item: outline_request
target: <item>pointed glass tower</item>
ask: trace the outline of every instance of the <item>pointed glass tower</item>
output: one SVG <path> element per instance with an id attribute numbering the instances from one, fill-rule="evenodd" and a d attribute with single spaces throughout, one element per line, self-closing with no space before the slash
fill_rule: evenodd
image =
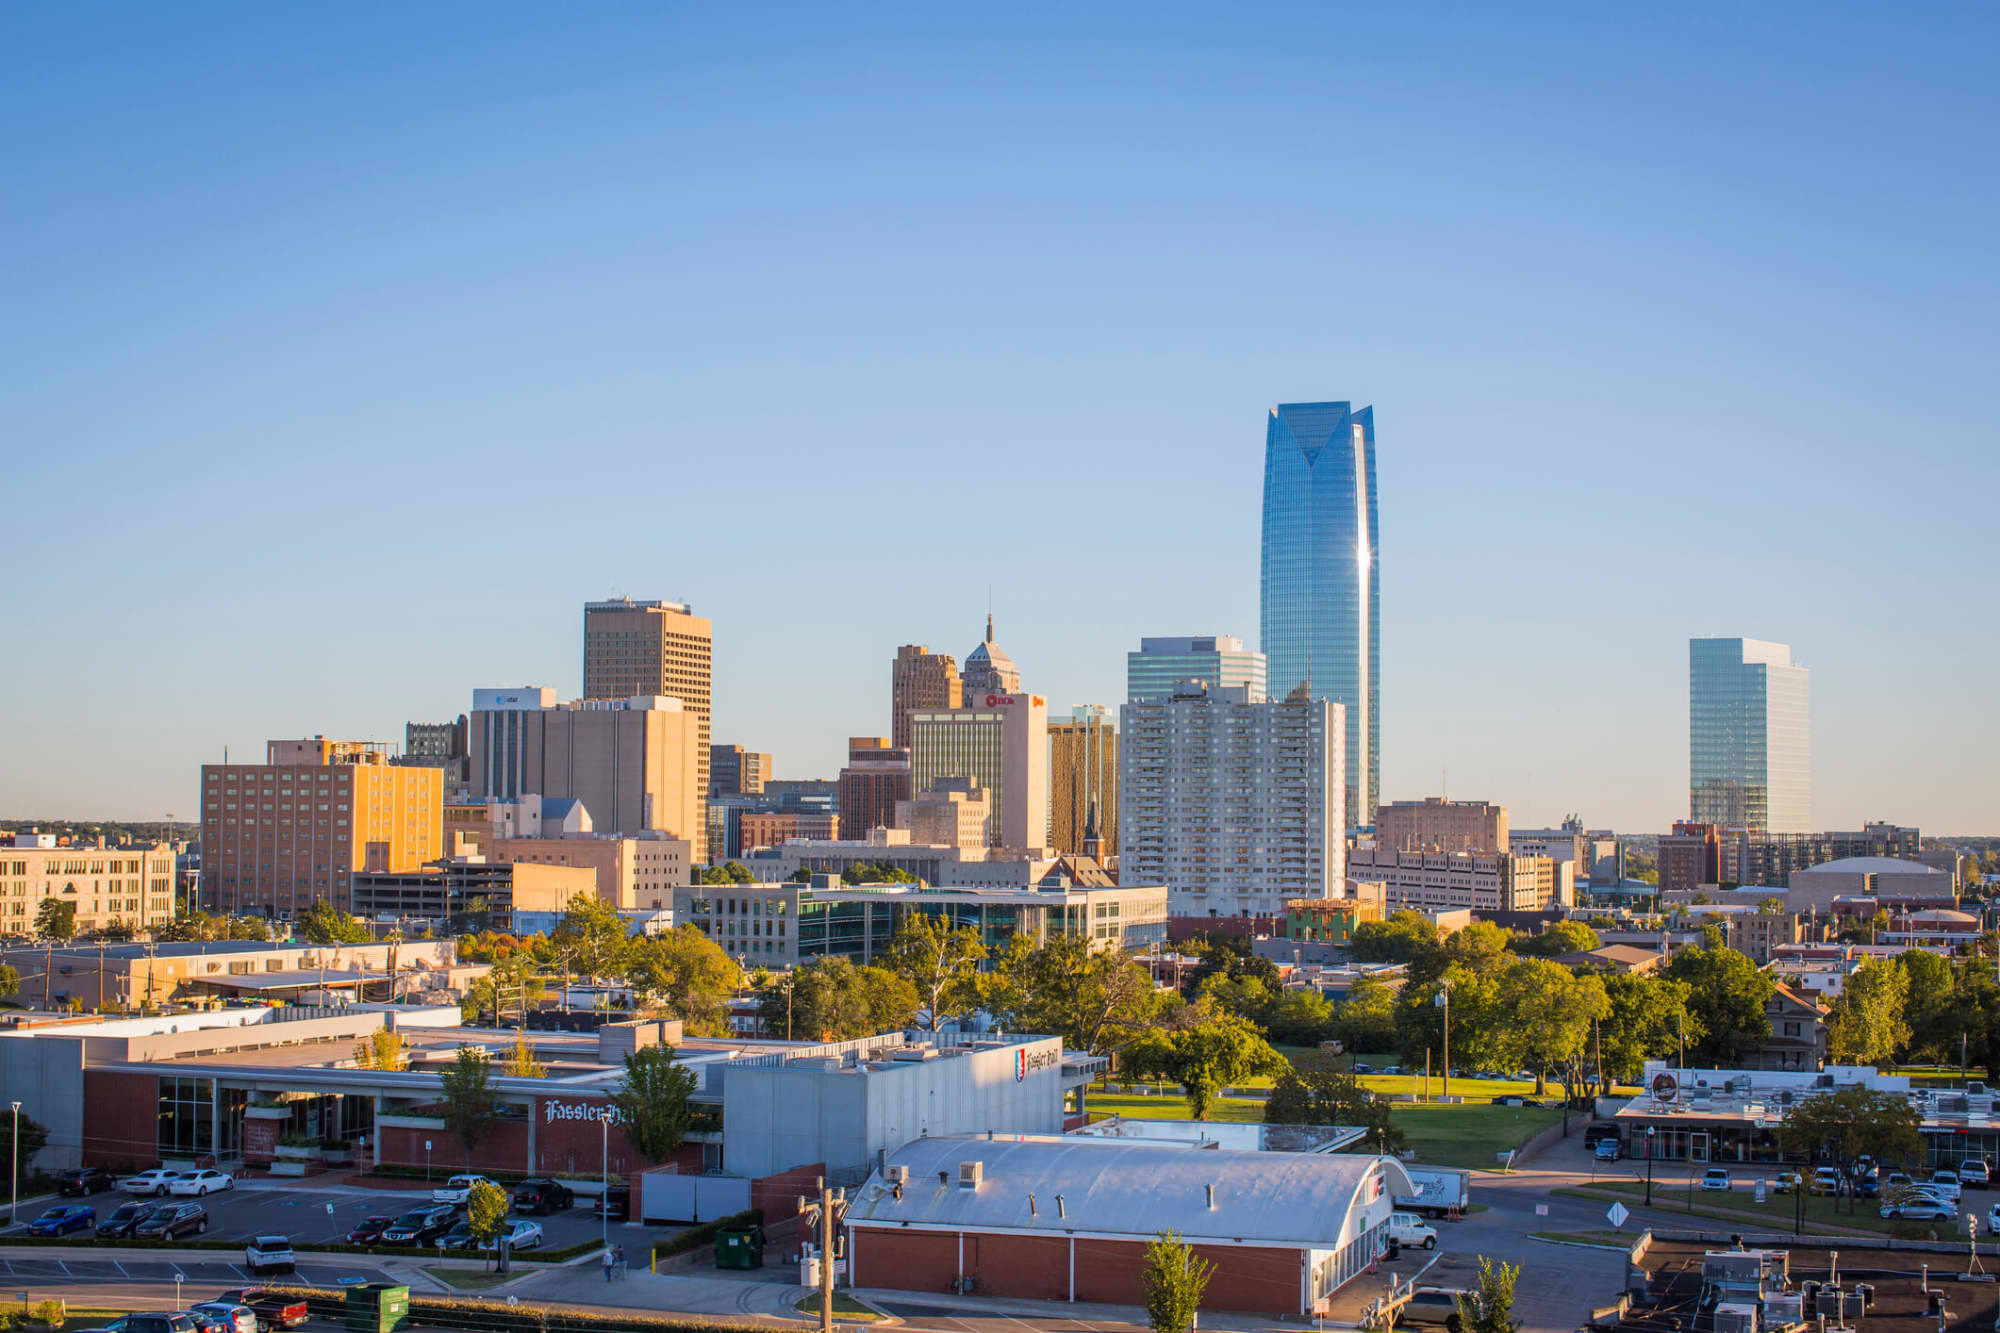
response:
<path id="1" fill-rule="evenodd" d="M 1282 700 L 1298 690 L 1346 705 L 1346 783 L 1344 819 L 1349 827 L 1372 824 L 1379 795 L 1379 613 L 1376 478 L 1372 407 L 1353 409 L 1348 401 L 1280 405 L 1271 411 L 1267 426 L 1261 562 L 1261 648 L 1267 659 L 1268 697 Z"/>

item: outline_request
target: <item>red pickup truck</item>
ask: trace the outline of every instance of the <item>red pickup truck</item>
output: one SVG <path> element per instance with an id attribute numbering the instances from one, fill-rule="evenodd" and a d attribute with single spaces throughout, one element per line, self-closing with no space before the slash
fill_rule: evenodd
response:
<path id="1" fill-rule="evenodd" d="M 261 1287 L 246 1287 L 225 1291 L 217 1298 L 221 1301 L 246 1305 L 256 1314 L 260 1330 L 290 1330 L 300 1327 L 310 1319 L 310 1312 L 306 1301 L 289 1299 L 280 1293 Z"/>

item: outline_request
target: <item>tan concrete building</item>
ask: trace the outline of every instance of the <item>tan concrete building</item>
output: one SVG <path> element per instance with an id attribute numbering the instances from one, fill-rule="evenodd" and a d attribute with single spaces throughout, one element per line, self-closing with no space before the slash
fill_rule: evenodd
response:
<path id="1" fill-rule="evenodd" d="M 708 796 L 758 794 L 773 777 L 773 760 L 770 754 L 750 751 L 738 745 L 711 745 L 709 749 L 710 764 Z"/>
<path id="2" fill-rule="evenodd" d="M 556 838 L 499 838 L 491 842 L 489 855 L 494 861 L 582 868 L 592 871 L 597 896 L 618 911 L 663 910 L 671 907 L 674 889 L 691 883 L 691 846 L 686 839 L 587 836 Z"/>
<path id="3" fill-rule="evenodd" d="M 964 848 L 985 847 L 990 805 L 988 794 L 969 778 L 940 779 L 930 790 L 897 802 L 894 818 L 894 828 L 908 831 L 910 844 L 937 847 Z"/>
<path id="4" fill-rule="evenodd" d="M 740 817 L 740 838 L 745 854 L 758 847 L 779 847 L 793 839 L 830 840 L 839 838 L 840 816 L 814 812 L 767 812 L 745 811 Z"/>
<path id="5" fill-rule="evenodd" d="M 912 792 L 919 795 L 944 778 L 971 778 L 988 793 L 992 806 L 987 823 L 988 845 L 1038 853 L 1049 845 L 1047 705 L 1043 695 L 986 693 L 955 710 L 913 712 Z"/>
<path id="6" fill-rule="evenodd" d="M 1075 708 L 1069 720 L 1049 722 L 1051 814 L 1050 839 L 1053 850 L 1071 854 L 1085 853 L 1084 837 L 1094 815 L 1099 843 L 1090 853 L 1106 858 L 1117 853 L 1118 789 L 1118 740 L 1113 713 L 1100 705 Z"/>
<path id="7" fill-rule="evenodd" d="M 706 858 L 705 723 L 676 699 L 654 696 L 548 704 L 552 690 L 475 690 L 470 739 L 472 796 L 485 801 L 534 795 L 581 800 L 596 831 L 628 835 L 658 833 L 690 841 L 698 861 Z"/>
<path id="8" fill-rule="evenodd" d="M 1479 801 L 1448 801 L 1440 797 L 1428 797 L 1421 801 L 1399 801 L 1376 808 L 1376 846 L 1395 851 L 1496 853 L 1509 851 L 1510 840 L 1507 807 Z"/>
<path id="9" fill-rule="evenodd" d="M 585 700 L 623 700 L 641 696 L 661 696 L 679 699 L 682 709 L 696 721 L 697 794 L 704 799 L 710 784 L 712 673 L 712 625 L 709 619 L 695 616 L 688 604 L 660 600 L 640 601 L 623 598 L 585 604 L 584 693 Z M 593 809 L 601 827 L 606 817 Z"/>
<path id="10" fill-rule="evenodd" d="M 849 737 L 848 763 L 838 777 L 838 800 L 842 828 L 852 836 L 864 836 L 869 829 L 895 827 L 897 804 L 911 795 L 910 751 L 886 737 Z"/>
<path id="11" fill-rule="evenodd" d="M 957 709 L 963 705 L 962 686 L 955 660 L 950 654 L 933 653 L 924 645 L 901 645 L 892 664 L 892 741 L 894 746 L 907 750 L 913 745 L 909 714 L 921 710 Z"/>
<path id="12" fill-rule="evenodd" d="M 320 988 L 378 1002 L 461 987 L 488 968 L 484 964 L 456 964 L 452 940 L 402 940 L 340 945 L 336 948 L 281 942 L 250 941 L 78 943 L 44 952 L 41 948 L 0 949 L 0 964 L 14 966 L 22 976 L 21 1002 L 44 1008 L 60 1008 L 79 1000 L 87 1010 L 135 1010 L 147 1005 L 220 997 L 239 1000 L 297 997 Z"/>
<path id="13" fill-rule="evenodd" d="M 1426 911 L 1461 908 L 1483 911 L 1539 911 L 1559 904 L 1556 865 L 1547 857 L 1529 857 L 1500 853 L 1399 852 L 1390 848 L 1365 846 L 1349 851 L 1346 864 L 1349 875 L 1358 880 L 1376 881 L 1386 885 L 1388 911 L 1412 908 Z"/>
<path id="14" fill-rule="evenodd" d="M 296 920 L 317 900 L 351 911 L 351 878 L 365 869 L 398 870 L 415 868 L 442 855 L 443 772 L 435 768 L 392 765 L 385 745 L 329 742 L 317 737 L 307 741 L 273 741 L 268 745 L 269 764 L 204 764 L 201 777 L 203 906 L 217 912 Z"/>
<path id="15" fill-rule="evenodd" d="M 0 845 L 0 937 L 33 936 L 41 902 L 51 898 L 74 907 L 77 933 L 96 931 L 116 921 L 137 928 L 172 919 L 175 909 L 175 852 L 170 844 L 56 847 L 52 836 L 25 834 L 14 837 L 12 845 Z"/>
<path id="16" fill-rule="evenodd" d="M 382 923 L 418 921 L 438 923 L 483 901 L 497 923 L 507 923 L 514 913 L 560 913 L 575 895 L 594 896 L 597 890 L 597 873 L 590 867 L 524 862 L 503 862 L 480 856 L 447 858 L 422 867 L 399 871 L 362 872 L 355 877 L 353 911 L 365 919 Z"/>

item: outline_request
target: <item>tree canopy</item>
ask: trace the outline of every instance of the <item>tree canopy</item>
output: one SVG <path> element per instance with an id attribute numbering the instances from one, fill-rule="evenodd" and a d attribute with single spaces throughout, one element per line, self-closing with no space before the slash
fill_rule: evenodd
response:
<path id="1" fill-rule="evenodd" d="M 1908 1162 L 1920 1159 L 1924 1151 L 1920 1115 L 1905 1097 L 1856 1084 L 1803 1098 L 1792 1105 L 1779 1129 L 1778 1139 L 1785 1150 L 1815 1160 L 1851 1161 L 1865 1154 L 1883 1162 Z"/>
<path id="2" fill-rule="evenodd" d="M 655 1165 L 666 1161 L 684 1141 L 692 1120 L 691 1095 L 699 1084 L 694 1072 L 676 1060 L 672 1045 L 646 1047 L 626 1055 L 624 1077 L 610 1100 L 619 1115 L 621 1128 L 637 1152 Z"/>
<path id="3" fill-rule="evenodd" d="M 1181 1085 L 1193 1117 L 1205 1120 L 1215 1097 L 1222 1087 L 1251 1077 L 1284 1073 L 1289 1067 L 1249 1019 L 1190 1004 L 1181 1016 L 1183 1026 L 1151 1029 L 1125 1049 L 1124 1066 L 1136 1074 L 1161 1076 Z"/>
<path id="4" fill-rule="evenodd" d="M 1405 1136 L 1393 1120 L 1388 1103 L 1362 1086 L 1352 1074 L 1339 1069 L 1333 1061 L 1321 1056 L 1305 1056 L 1277 1077 L 1265 1106 L 1265 1123 L 1362 1126 L 1369 1130 L 1368 1140 L 1378 1152 L 1396 1151 L 1404 1146 Z"/>
<path id="5" fill-rule="evenodd" d="M 706 934 L 690 924 L 633 941 L 626 958 L 627 977 L 636 994 L 662 1005 L 682 1021 L 686 1035 L 719 1036 L 729 1033 L 728 1005 L 742 981 L 740 967 Z"/>
<path id="6" fill-rule="evenodd" d="M 315 945 L 330 946 L 367 942 L 372 938 L 368 926 L 357 918 L 337 908 L 328 899 L 317 899 L 298 921 L 296 928 L 297 937 Z"/>
<path id="7" fill-rule="evenodd" d="M 446 1128 L 461 1142 L 469 1165 L 471 1153 L 490 1132 L 497 1117 L 498 1099 L 491 1085 L 490 1061 L 482 1049 L 471 1046 L 460 1046 L 452 1064 L 441 1073 L 441 1092 Z"/>
<path id="8" fill-rule="evenodd" d="M 918 997 L 922 1019 L 931 1031 L 977 1007 L 980 999 L 979 965 L 988 955 L 977 929 L 969 925 L 954 927 L 945 917 L 927 912 L 911 911 L 904 916 L 882 959 L 886 967 L 911 985 Z"/>
<path id="9" fill-rule="evenodd" d="M 992 969 L 982 980 L 985 1006 L 1007 1029 L 1063 1036 L 1067 1047 L 1105 1056 L 1129 1044 L 1151 1023 L 1162 1001 L 1145 969 L 1124 951 L 1093 949 L 1090 941 L 1079 937 L 1059 937 L 1039 944 L 1025 937 L 1016 937 L 993 963 Z"/>
<path id="10" fill-rule="evenodd" d="M 1666 978 L 1684 983 L 1688 988 L 1687 1050 L 1689 1063 L 1714 1068 L 1734 1066 L 1741 1052 L 1762 1042 L 1771 1032 L 1766 1006 L 1773 992 L 1773 981 L 1745 955 L 1720 943 L 1718 932 L 1710 935 L 1704 945 L 1682 949 L 1674 954 L 1663 971 Z"/>

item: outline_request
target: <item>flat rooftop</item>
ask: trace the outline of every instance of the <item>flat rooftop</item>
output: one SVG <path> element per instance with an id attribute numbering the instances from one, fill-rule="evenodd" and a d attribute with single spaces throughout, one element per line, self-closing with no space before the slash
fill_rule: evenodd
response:
<path id="1" fill-rule="evenodd" d="M 1939 1333 L 1940 1319 L 1929 1313 L 1925 1265 L 1930 1289 L 1944 1294 L 1943 1330 L 1994 1329 L 1996 1308 L 2000 1306 L 1995 1282 L 1958 1282 L 1968 1263 L 1965 1243 L 1925 1251 L 1865 1249 L 1833 1239 L 1831 1246 L 1775 1244 L 1768 1239 L 1745 1243 L 1748 1248 L 1782 1249 L 1788 1253 L 1788 1289 L 1796 1293 L 1804 1282 L 1829 1283 L 1837 1273 L 1839 1290 L 1846 1292 L 1846 1325 L 1870 1333 Z M 1639 1263 L 1649 1278 L 1646 1297 L 1635 1299 L 1619 1327 L 1627 1333 L 1658 1333 L 1671 1327 L 1693 1333 L 1714 1333 L 1714 1311 L 1699 1309 L 1705 1255 L 1730 1248 L 1722 1244 L 1654 1240 Z M 1872 1287 L 1872 1303 L 1863 1310 L 1853 1291 L 1858 1282 Z M 1837 1321 L 1837 1304 L 1821 1306 L 1829 1333 Z M 1989 1275 L 1997 1265 L 1994 1257 L 1982 1257 L 1981 1265 Z M 1606 1304 L 1617 1296 L 1614 1289 L 1602 1293 Z"/>

